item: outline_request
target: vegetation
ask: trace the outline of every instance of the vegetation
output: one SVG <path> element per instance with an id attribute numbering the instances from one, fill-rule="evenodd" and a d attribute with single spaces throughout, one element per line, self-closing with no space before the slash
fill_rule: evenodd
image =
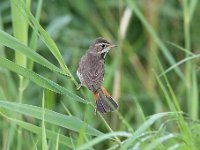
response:
<path id="1" fill-rule="evenodd" d="M 36 1 L 26 0 L 0 0 L 0 123 L 0 149 L 4 150 L 11 149 L 53 149 L 100 149 L 149 149 L 167 149 L 171 150 L 178 149 L 199 149 L 200 144 L 199 101 L 199 86 L 200 81 L 199 64 L 200 56 L 199 49 L 200 45 L 199 30 L 200 6 L 198 0 L 181 0 L 177 1 L 171 0 L 143 0 L 139 1 L 129 0 L 111 0 L 97 1 L 87 0 L 83 1 L 61 0 Z M 103 84 L 118 102 L 120 107 L 117 111 L 107 114 L 94 113 L 95 103 L 92 93 L 84 87 L 77 91 L 79 81 L 76 76 L 76 71 L 79 60 L 94 39 L 100 36 L 118 45 L 118 48 L 111 50 L 106 59 L 106 72 Z"/>

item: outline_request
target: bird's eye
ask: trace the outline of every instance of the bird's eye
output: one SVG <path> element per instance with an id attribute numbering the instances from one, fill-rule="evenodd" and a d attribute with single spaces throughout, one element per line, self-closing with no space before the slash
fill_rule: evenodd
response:
<path id="1" fill-rule="evenodd" d="M 105 48 L 106 45 L 104 44 L 102 44 L 102 48 Z"/>

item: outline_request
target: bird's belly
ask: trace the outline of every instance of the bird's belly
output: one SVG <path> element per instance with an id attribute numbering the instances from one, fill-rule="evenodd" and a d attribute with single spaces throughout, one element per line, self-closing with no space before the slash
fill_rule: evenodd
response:
<path id="1" fill-rule="evenodd" d="M 84 78 L 83 77 L 81 73 L 77 70 L 77 72 L 76 73 L 81 83 L 81 85 L 85 86 Z"/>

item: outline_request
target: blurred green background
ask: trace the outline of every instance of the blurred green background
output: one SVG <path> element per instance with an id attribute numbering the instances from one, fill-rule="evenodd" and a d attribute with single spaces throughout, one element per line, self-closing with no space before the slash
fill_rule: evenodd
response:
<path id="1" fill-rule="evenodd" d="M 43 0 L 0 0 L 0 100 L 0 149 L 77 149 L 126 149 L 130 148 L 137 149 L 198 149 L 199 143 L 199 98 L 200 70 L 199 65 L 200 29 L 200 5 L 198 0 L 142 0 L 138 1 L 130 0 Z M 112 96 L 119 104 L 119 110 L 108 114 L 99 114 L 95 115 L 94 110 L 95 103 L 92 93 L 83 87 L 80 91 L 76 90 L 77 83 L 76 70 L 80 59 L 84 54 L 93 40 L 98 37 L 102 37 L 119 46 L 107 54 L 105 66 L 106 71 L 103 85 L 110 92 Z M 59 73 L 41 60 L 41 56 L 63 73 Z M 20 70 L 17 66 L 22 66 L 26 71 Z M 85 103 L 78 102 L 78 98 L 83 99 Z M 59 88 L 54 83 L 60 84 Z M 15 37 L 14 39 L 8 35 Z M 66 64 L 67 68 L 62 64 Z"/>

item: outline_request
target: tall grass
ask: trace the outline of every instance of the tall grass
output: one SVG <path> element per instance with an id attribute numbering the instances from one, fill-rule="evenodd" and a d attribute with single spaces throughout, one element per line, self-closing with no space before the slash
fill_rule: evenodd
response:
<path id="1" fill-rule="evenodd" d="M 13 34 L 19 41 L 25 45 L 28 45 L 28 23 L 25 19 L 25 18 L 15 4 L 21 2 L 18 0 L 12 0 L 11 3 L 12 18 Z M 22 54 L 18 52 L 15 52 L 15 60 L 16 64 L 17 64 L 26 68 L 27 66 L 27 57 Z M 17 100 L 18 98 L 19 103 L 22 103 L 23 97 L 23 93 L 25 89 L 24 85 L 24 81 L 25 81 L 23 76 L 19 76 L 19 83 L 18 87 L 19 93 Z M 18 139 L 17 148 L 18 150 L 22 149 L 21 143 L 22 141 L 22 137 L 21 139 L 22 133 L 21 129 L 19 126 L 18 135 Z M 30 0 L 26 0 L 25 4 L 27 9 L 30 9 Z M 21 116 L 19 116 L 20 118 L 18 119 L 21 119 Z M 22 29 L 24 30 L 21 30 Z"/>
<path id="2" fill-rule="evenodd" d="M 199 137 L 199 75 L 198 71 L 199 59 L 199 46 L 198 29 L 199 23 L 196 18 L 200 15 L 196 12 L 200 7 L 197 0 L 165 1 L 134 1 L 130 0 L 124 1 L 88 1 L 67 1 L 59 0 L 55 1 L 5 0 L 0 2 L 0 106 L 0 142 L 0 148 L 4 150 L 10 149 L 111 149 L 198 149 L 200 141 Z M 106 71 L 103 85 L 119 103 L 119 110 L 108 114 L 94 113 L 95 104 L 92 93 L 83 87 L 77 92 L 78 81 L 75 75 L 78 63 L 81 57 L 94 39 L 100 35 L 118 45 L 118 48 L 111 50 L 106 59 L 105 67 Z"/>

